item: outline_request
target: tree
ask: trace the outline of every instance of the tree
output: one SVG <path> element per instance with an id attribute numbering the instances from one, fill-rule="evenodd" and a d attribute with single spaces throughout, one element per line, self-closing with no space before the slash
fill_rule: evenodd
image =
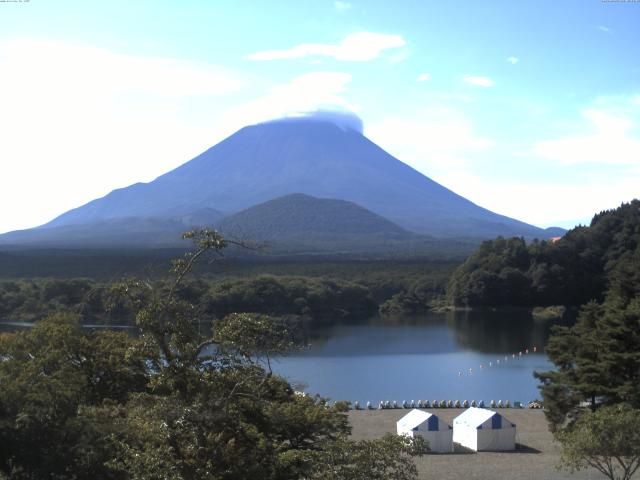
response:
<path id="1" fill-rule="evenodd" d="M 297 324 L 291 320 L 283 318 L 274 318 L 267 315 L 243 313 L 234 313 L 215 323 L 213 337 L 216 341 L 218 348 L 232 354 L 239 355 L 247 362 L 260 362 L 263 358 L 271 374 L 271 359 L 276 355 L 285 355 L 299 348 L 302 342 Z"/>
<path id="2" fill-rule="evenodd" d="M 415 469 L 409 458 L 425 451 L 420 441 L 387 438 L 371 441 L 351 441 L 345 403 L 329 406 L 324 399 L 297 395 L 286 380 L 274 374 L 262 360 L 294 348 L 293 325 L 281 319 L 255 314 L 232 314 L 222 320 L 205 316 L 196 306 L 197 294 L 183 295 L 183 281 L 198 262 L 209 254 L 218 255 L 230 243 L 213 230 L 201 230 L 184 234 L 194 241 L 196 249 L 173 263 L 174 281 L 155 285 L 130 280 L 113 289 L 113 296 L 123 298 L 128 309 L 135 312 L 140 339 L 131 339 L 122 334 L 86 332 L 70 316 L 52 318 L 35 326 L 31 331 L 0 336 L 0 471 L 13 480 L 102 478 L 112 480 L 230 480 L 252 478 L 271 480 L 332 478 L 336 479 L 373 478 L 415 479 Z M 333 464 L 333 473 L 327 477 L 327 464 Z M 203 320 L 211 328 L 202 328 Z"/>
<path id="3" fill-rule="evenodd" d="M 603 308 L 594 302 L 582 307 L 577 323 L 573 327 L 554 326 L 546 348 L 547 357 L 556 365 L 556 370 L 545 372 L 536 372 L 534 375 L 543 382 L 540 388 L 545 404 L 545 414 L 553 429 L 560 428 L 568 421 L 573 421 L 577 416 L 581 402 L 589 402 L 594 409 L 598 398 L 604 394 L 604 383 L 606 379 L 606 373 L 601 362 L 602 349 L 597 324 Z"/>
<path id="4" fill-rule="evenodd" d="M 81 329 L 77 317 L 60 314 L 42 320 L 30 330 L 11 334 L 0 334 L 0 471 L 13 479 L 66 478 L 122 478 L 121 473 L 103 465 L 113 453 L 108 434 L 110 428 L 107 422 L 92 415 L 92 408 L 109 403 L 120 404 L 126 402 L 131 393 L 145 391 L 149 378 L 144 355 L 137 348 L 137 341 L 122 333 L 104 332 L 98 335 Z"/>
<path id="5" fill-rule="evenodd" d="M 628 264 L 629 257 L 640 247 L 640 200 L 635 200 L 614 210 L 603 212 L 595 216 L 589 227 L 579 226 L 569 231 L 558 242 L 534 241 L 526 244 L 524 240 L 515 238 L 509 239 L 500 238 L 484 242 L 453 274 L 447 290 L 449 301 L 456 305 L 475 306 L 549 306 L 554 305 L 577 306 L 593 300 L 602 301 L 612 282 L 612 272 Z M 637 278 L 637 271 L 627 267 L 627 272 L 618 272 L 618 274 Z M 622 291 L 627 289 L 622 283 Z"/>
<path id="6" fill-rule="evenodd" d="M 286 381 L 264 368 L 258 359 L 293 348 L 291 327 L 287 322 L 256 314 L 233 314 L 220 321 L 212 320 L 212 335 L 200 334 L 200 313 L 188 302 L 177 297 L 175 293 L 198 259 L 210 253 L 217 254 L 228 244 L 216 231 L 203 230 L 185 235 L 194 240 L 197 250 L 174 264 L 175 282 L 170 288 L 137 297 L 145 299 L 136 317 L 155 372 L 149 391 L 134 395 L 126 405 L 118 442 L 117 468 L 128 471 L 134 479 L 158 478 L 193 479 L 297 479 L 324 469 L 322 452 L 329 451 L 340 441 L 347 463 L 361 465 L 365 475 L 380 463 L 370 458 L 366 469 L 362 450 L 364 444 L 346 439 L 350 429 L 345 413 L 346 405 L 338 404 L 330 407 L 322 400 L 297 395 Z M 404 458 L 410 453 L 407 446 L 380 440 L 379 446 Z M 138 282 L 137 287 L 148 288 Z"/>
<path id="7" fill-rule="evenodd" d="M 546 348 L 547 355 L 557 368 L 553 371 L 536 373 L 536 377 L 542 381 L 541 390 L 545 404 L 545 413 L 553 429 L 562 428 L 565 424 L 573 422 L 580 415 L 582 402 L 588 402 L 593 411 L 599 405 L 626 403 L 640 409 L 640 297 L 621 304 L 617 295 L 609 295 L 603 306 L 593 302 L 583 307 L 576 324 L 572 327 L 555 327 Z"/>
<path id="8" fill-rule="evenodd" d="M 561 466 L 573 472 L 589 467 L 593 467 L 612 480 L 630 480 L 640 466 L 640 410 L 633 409 L 626 405 L 622 404 L 614 406 L 605 406 L 592 413 L 585 413 L 571 428 L 556 434 L 556 438 L 563 446 Z"/>
<path id="9" fill-rule="evenodd" d="M 417 469 L 411 458 L 425 452 L 427 448 L 427 442 L 420 436 L 413 438 L 388 434 L 377 440 L 364 440 L 356 442 L 350 441 L 343 438 L 328 444 L 321 450 L 315 453 L 316 461 L 312 463 L 313 467 L 307 476 L 311 480 L 331 480 L 335 479 L 348 480 L 410 480 L 417 477 Z"/>

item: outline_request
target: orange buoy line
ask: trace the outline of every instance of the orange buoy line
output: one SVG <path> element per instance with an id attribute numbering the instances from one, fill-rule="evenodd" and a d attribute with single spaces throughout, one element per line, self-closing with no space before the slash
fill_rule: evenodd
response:
<path id="1" fill-rule="evenodd" d="M 518 352 L 516 356 L 516 352 L 511 354 L 511 359 L 519 359 L 524 355 L 528 355 L 530 352 L 529 348 L 525 348 L 525 349 Z M 501 359 L 503 365 L 507 363 L 509 359 L 509 355 L 505 355 L 502 360 L 500 357 L 495 360 L 495 365 L 497 366 L 501 365 Z M 531 352 L 536 353 L 538 348 L 534 345 L 531 349 Z M 493 367 L 494 363 L 493 361 L 489 361 L 487 365 L 489 368 Z M 485 368 L 485 364 L 481 363 L 479 366 L 479 370 L 483 370 Z M 473 375 L 473 368 L 468 368 L 468 375 Z M 460 377 L 464 376 L 463 370 L 458 371 L 458 376 Z"/>

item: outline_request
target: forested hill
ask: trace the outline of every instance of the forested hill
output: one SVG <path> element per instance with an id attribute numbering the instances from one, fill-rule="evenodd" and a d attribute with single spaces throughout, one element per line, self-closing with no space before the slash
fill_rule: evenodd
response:
<path id="1" fill-rule="evenodd" d="M 451 303 L 461 306 L 523 306 L 580 305 L 592 300 L 601 301 L 615 278 L 640 272 L 640 200 L 634 200 L 616 209 L 602 212 L 594 216 L 590 226 L 574 228 L 558 241 L 535 241 L 527 244 L 522 238 L 500 238 L 484 242 L 455 272 L 448 287 L 448 296 Z"/>
<path id="2" fill-rule="evenodd" d="M 415 236 L 388 220 L 352 202 L 334 199 L 321 199 L 302 194 L 289 194 L 249 208 L 223 219 L 218 228 L 224 234 L 228 230 L 232 232 L 236 229 L 258 241 L 271 240 L 285 241 L 298 238 L 304 241 L 312 241 L 318 237 L 369 236 L 373 235 L 380 238 L 390 237 L 396 239 L 406 239 Z"/>
<path id="3" fill-rule="evenodd" d="M 230 238 L 247 238 L 257 242 L 266 242 L 271 252 L 312 252 L 317 251 L 348 252 L 409 250 L 420 247 L 429 239 L 409 232 L 386 219 L 352 202 L 334 199 L 321 199 L 302 194 L 290 194 L 243 210 L 222 220 L 217 226 L 224 236 Z"/>

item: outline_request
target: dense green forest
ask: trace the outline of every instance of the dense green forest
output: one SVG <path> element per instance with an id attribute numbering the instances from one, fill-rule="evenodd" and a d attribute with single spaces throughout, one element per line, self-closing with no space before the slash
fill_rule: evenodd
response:
<path id="1" fill-rule="evenodd" d="M 236 311 L 249 311 L 258 313 L 303 315 L 316 319 L 325 316 L 363 318 L 378 312 L 390 316 L 419 313 L 447 305 L 471 307 L 498 306 L 532 307 L 557 305 L 578 306 L 591 300 L 602 301 L 613 279 L 625 266 L 640 244 L 640 201 L 634 201 L 614 210 L 603 212 L 595 216 L 589 227 L 576 227 L 558 241 L 535 241 L 527 243 L 521 238 L 500 238 L 485 242 L 463 263 L 454 259 L 359 259 L 351 257 L 274 257 L 257 255 L 227 258 L 213 264 L 198 266 L 199 280 L 184 283 L 180 294 L 196 302 L 201 310 L 208 314 L 224 315 Z M 89 268 L 88 278 L 68 278 L 11 279 L 11 270 L 4 272 L 6 280 L 0 281 L 0 319 L 4 321 L 33 321 L 55 312 L 71 309 L 81 315 L 84 323 L 109 324 L 131 324 L 134 318 L 127 302 L 118 298 L 113 287 L 127 276 L 126 265 L 148 283 L 159 287 L 164 281 L 168 255 L 176 251 L 159 251 L 141 256 L 136 251 L 109 258 L 122 267 L 121 275 L 99 263 L 95 271 Z M 92 264 L 96 252 L 86 252 L 84 256 L 72 257 L 71 271 L 79 274 L 81 264 Z M 42 252 L 43 263 L 62 275 L 56 254 Z M 28 269 L 34 254 L 15 253 L 8 256 L 18 263 L 22 254 Z"/>
<path id="2" fill-rule="evenodd" d="M 628 250 L 623 253 L 604 248 L 609 257 L 605 267 L 607 288 L 603 303 L 592 301 L 582 306 L 577 322 L 571 326 L 554 326 L 545 351 L 555 366 L 553 370 L 534 373 L 541 383 L 540 389 L 543 397 L 545 414 L 555 438 L 563 446 L 561 466 L 573 471 L 591 467 L 596 469 L 609 479 L 631 479 L 640 465 L 640 435 L 638 431 L 640 416 L 640 248 L 631 241 Z M 633 237 L 634 225 L 623 221 L 624 229 L 615 235 L 617 245 L 621 245 Z M 612 216 L 624 217 L 625 206 Z M 613 220 L 610 216 L 606 221 L 610 226 Z"/>
<path id="3" fill-rule="evenodd" d="M 625 266 L 640 246 L 640 201 L 635 200 L 616 209 L 603 212 L 594 216 L 589 227 L 579 226 L 570 231 L 558 241 L 535 241 L 527 244 L 522 238 L 500 238 L 485 242 L 454 273 L 448 287 L 448 298 L 450 303 L 461 306 L 537 306 L 562 305 L 579 306 L 592 300 L 601 301 L 615 277 Z"/>
<path id="4" fill-rule="evenodd" d="M 377 306 L 366 287 L 345 281 L 294 277 L 259 276 L 251 279 L 240 279 L 215 282 L 201 280 L 185 281 L 175 292 L 176 297 L 184 301 L 192 302 L 203 315 L 222 316 L 236 312 L 303 315 L 312 318 L 320 318 L 325 316 L 361 318 L 371 316 L 376 312 Z M 121 288 L 122 282 L 100 283 L 85 279 L 47 279 L 39 281 L 7 281 L 0 283 L 0 318 L 6 321 L 34 321 L 58 312 L 71 311 L 79 315 L 83 324 L 133 325 L 135 318 L 135 303 Z M 140 301 L 146 299 L 147 292 L 169 288 L 165 279 L 152 282 L 139 282 L 148 288 L 139 290 Z"/>
<path id="5" fill-rule="evenodd" d="M 334 199 L 322 199 L 298 193 L 279 197 L 243 210 L 223 219 L 216 227 L 227 236 L 232 236 L 236 232 L 240 232 L 249 238 L 261 241 L 273 241 L 280 243 L 312 244 L 321 242 L 344 243 L 352 236 L 351 240 L 354 244 L 366 242 L 386 240 L 406 240 L 418 236 L 407 231 L 390 221 L 352 202 Z"/>
<path id="6" fill-rule="evenodd" d="M 221 268 L 216 272 L 203 269 L 208 275 L 185 281 L 175 293 L 181 299 L 192 302 L 205 315 L 223 316 L 235 312 L 245 312 L 298 315 L 317 320 L 328 317 L 357 319 L 370 317 L 378 311 L 391 315 L 424 311 L 431 305 L 443 300 L 447 281 L 456 264 L 452 262 L 353 262 L 296 262 L 276 264 L 247 262 L 232 269 Z M 130 325 L 134 323 L 135 311 L 131 299 L 123 295 L 119 287 L 122 281 L 106 281 L 84 278 L 46 278 L 42 279 L 20 279 L 0 281 L 0 321 L 32 322 L 58 312 L 74 311 L 84 324 Z M 166 288 L 167 277 L 150 277 L 142 283 L 154 288 Z M 277 273 L 268 276 L 267 270 Z"/>
<path id="7" fill-rule="evenodd" d="M 579 416 L 581 402 L 587 402 L 593 407 L 603 404 L 627 404 L 636 409 L 640 408 L 640 248 L 632 254 L 625 256 L 625 261 L 617 264 L 610 276 L 610 285 L 603 303 L 589 302 L 583 306 L 577 321 L 573 326 L 555 326 L 546 349 L 547 355 L 556 365 L 557 369 L 536 374 L 542 382 L 541 389 L 545 403 L 546 414 L 553 427 L 561 428 L 569 421 L 573 421 Z"/>
<path id="8" fill-rule="evenodd" d="M 230 248 L 225 253 L 226 260 L 212 264 L 198 266 L 198 274 L 216 275 L 230 271 L 260 270 L 264 273 L 285 270 L 295 270 L 286 273 L 305 276 L 319 269 L 323 269 L 339 276 L 346 271 L 355 271 L 369 268 L 376 269 L 382 268 L 396 270 L 397 265 L 403 266 L 412 265 L 422 266 L 441 263 L 460 263 L 480 245 L 480 239 L 465 239 L 443 240 L 424 238 L 410 248 L 392 245 L 393 239 L 384 249 L 371 252 L 351 248 L 331 247 L 330 242 L 326 240 L 324 252 L 305 253 L 303 248 L 287 252 L 274 250 L 273 245 L 253 243 L 254 249 Z M 156 278 L 165 275 L 171 264 L 171 260 L 185 253 L 186 248 L 98 247 L 90 248 L 58 247 L 42 248 L 1 245 L 0 250 L 0 279 L 33 278 L 39 277 L 70 278 L 84 277 L 106 281 L 129 276 Z M 241 239 L 255 241 L 244 231 Z M 330 265 L 330 270 L 323 266 Z"/>

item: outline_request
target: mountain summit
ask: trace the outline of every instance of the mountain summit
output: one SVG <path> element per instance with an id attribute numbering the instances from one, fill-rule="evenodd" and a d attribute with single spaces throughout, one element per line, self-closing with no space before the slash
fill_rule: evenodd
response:
<path id="1" fill-rule="evenodd" d="M 499 235 L 547 238 L 545 231 L 517 220 L 491 212 L 463 198 L 398 160 L 361 134 L 362 124 L 354 115 L 322 112 L 320 114 L 287 118 L 245 127 L 190 161 L 148 183 L 139 183 L 120 189 L 64 214 L 38 229 L 43 233 L 53 227 L 59 234 L 63 227 L 101 223 L 125 218 L 161 219 L 187 218 L 195 212 L 211 210 L 229 215 L 276 198 L 295 193 L 300 193 L 319 198 L 345 200 L 356 204 L 410 231 L 435 237 L 462 237 L 491 238 Z"/>

